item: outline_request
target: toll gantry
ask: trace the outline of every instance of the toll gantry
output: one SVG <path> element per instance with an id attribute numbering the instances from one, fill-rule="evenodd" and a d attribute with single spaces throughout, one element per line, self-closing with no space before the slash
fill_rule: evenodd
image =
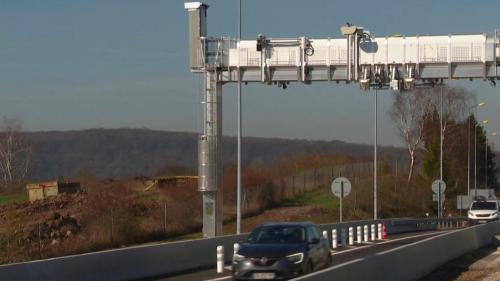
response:
<path id="1" fill-rule="evenodd" d="M 402 91 L 441 84 L 447 79 L 481 79 L 494 85 L 499 78 L 500 68 L 500 32 L 460 35 L 433 35 L 411 36 L 396 35 L 381 37 L 373 37 L 370 32 L 359 26 L 348 24 L 340 28 L 344 38 L 311 38 L 304 36 L 293 38 L 270 38 L 260 34 L 254 40 L 239 40 L 227 37 L 207 37 L 207 13 L 208 5 L 200 2 L 185 3 L 189 16 L 189 65 L 192 72 L 201 73 L 204 77 L 202 128 L 198 146 L 199 166 L 198 188 L 203 194 L 203 232 L 205 237 L 212 237 L 222 234 L 222 87 L 224 83 L 244 82 L 257 82 L 286 88 L 290 82 L 301 82 L 309 85 L 312 81 L 356 82 L 364 91 L 372 88 Z"/>

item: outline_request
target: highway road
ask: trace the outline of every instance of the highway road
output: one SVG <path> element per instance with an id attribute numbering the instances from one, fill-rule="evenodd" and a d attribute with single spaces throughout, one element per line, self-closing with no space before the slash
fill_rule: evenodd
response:
<path id="1" fill-rule="evenodd" d="M 413 243 L 435 236 L 456 230 L 444 230 L 409 233 L 389 236 L 387 240 L 382 240 L 364 243 L 352 246 L 340 246 L 334 251 L 332 251 L 333 261 L 332 267 L 347 263 L 373 255 L 382 253 L 399 247 L 405 245 Z M 225 272 L 217 275 L 215 268 L 215 248 L 214 250 L 214 267 L 209 269 L 200 270 L 195 272 L 187 272 L 172 276 L 159 276 L 142 279 L 144 281 L 192 281 L 196 280 L 213 281 L 232 280 L 231 275 L 231 270 L 230 266 L 226 266 Z"/>

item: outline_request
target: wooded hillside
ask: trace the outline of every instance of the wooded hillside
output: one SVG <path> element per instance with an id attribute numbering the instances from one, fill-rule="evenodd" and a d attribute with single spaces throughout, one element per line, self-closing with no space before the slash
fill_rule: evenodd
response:
<path id="1" fill-rule="evenodd" d="M 23 133 L 23 137 L 33 148 L 32 162 L 28 178 L 32 180 L 40 180 L 53 179 L 60 176 L 68 178 L 75 177 L 81 172 L 90 173 L 100 178 L 119 178 L 154 175 L 158 171 L 170 166 L 176 166 L 196 170 L 197 160 L 197 133 L 159 131 L 146 129 L 125 129 L 94 129 L 75 131 L 60 131 Z M 243 161 L 245 166 L 257 161 L 264 165 L 271 165 L 284 157 L 300 154 L 323 153 L 341 153 L 356 156 L 371 156 L 373 149 L 372 145 L 355 144 L 338 141 L 320 141 L 279 139 L 247 137 L 243 139 Z M 224 143 L 223 156 L 225 164 L 236 163 L 236 137 L 224 137 Z M 405 157 L 402 148 L 381 148 L 382 153 L 388 153 L 397 157 Z"/>

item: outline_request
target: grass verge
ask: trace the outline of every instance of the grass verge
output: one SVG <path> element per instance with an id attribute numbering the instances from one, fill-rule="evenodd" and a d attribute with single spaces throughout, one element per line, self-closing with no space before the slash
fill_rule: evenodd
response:
<path id="1" fill-rule="evenodd" d="M 0 195 L 0 205 L 8 204 L 13 203 L 18 203 L 23 202 L 28 200 L 28 198 L 26 194 L 11 194 L 7 195 Z"/>

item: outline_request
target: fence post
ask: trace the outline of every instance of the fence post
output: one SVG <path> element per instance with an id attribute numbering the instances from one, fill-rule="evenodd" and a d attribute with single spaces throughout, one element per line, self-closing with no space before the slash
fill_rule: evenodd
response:
<path id="1" fill-rule="evenodd" d="M 112 208 L 111 211 L 111 218 L 110 233 L 110 237 L 111 243 L 113 243 L 114 229 L 114 213 Z"/>
<path id="2" fill-rule="evenodd" d="M 39 255 L 39 259 L 40 259 L 44 258 L 42 256 L 42 251 L 41 247 L 42 249 L 41 235 L 41 231 L 40 222 L 38 222 L 38 245 Z"/>
<path id="3" fill-rule="evenodd" d="M 164 205 L 164 232 L 167 233 L 167 204 L 165 200 Z"/>
<path id="4" fill-rule="evenodd" d="M 314 190 L 317 186 L 317 179 L 316 181 L 317 174 L 317 170 L 318 169 L 314 168 L 313 173 L 313 188 Z"/>
<path id="5" fill-rule="evenodd" d="M 224 269 L 224 247 L 222 246 L 217 246 L 217 273 L 223 273 Z"/>
<path id="6" fill-rule="evenodd" d="M 336 229 L 332 229 L 332 249 L 336 249 L 337 247 L 337 231 Z"/>
<path id="7" fill-rule="evenodd" d="M 306 179 L 307 173 L 305 170 L 303 173 L 303 188 L 302 192 L 304 192 L 306 189 Z"/>
<path id="8" fill-rule="evenodd" d="M 233 258 L 235 254 L 236 255 L 239 250 L 240 246 L 240 244 L 238 243 L 234 243 L 233 246 Z"/>

